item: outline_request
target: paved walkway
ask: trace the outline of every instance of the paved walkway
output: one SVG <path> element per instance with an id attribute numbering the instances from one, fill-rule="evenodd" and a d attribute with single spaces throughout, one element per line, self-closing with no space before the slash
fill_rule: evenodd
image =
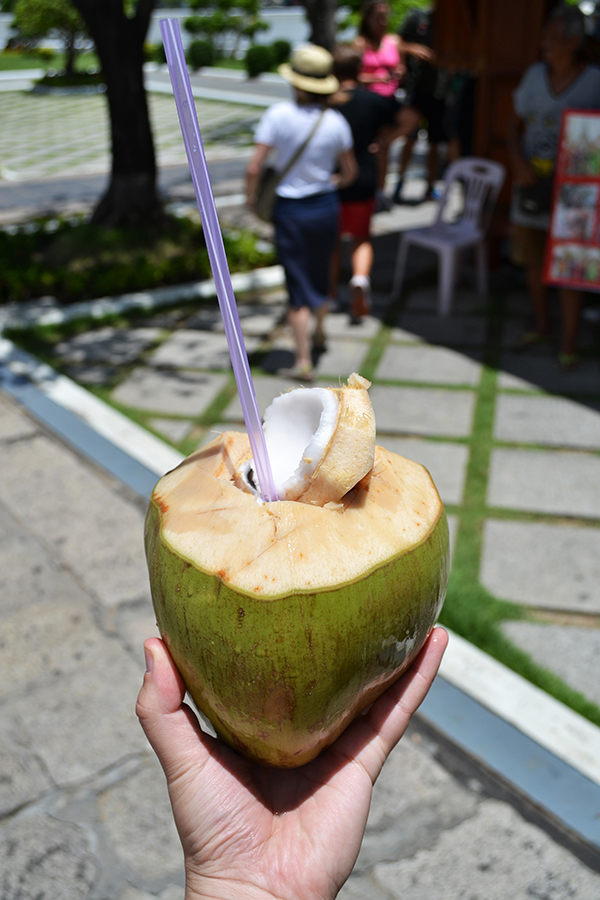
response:
<path id="1" fill-rule="evenodd" d="M 143 672 L 141 641 L 154 631 L 142 546 L 143 505 L 108 476 L 76 456 L 0 392 L 0 459 L 5 476 L 0 482 L 0 619 L 0 866 L 3 899 L 43 897 L 47 900 L 151 900 L 179 900 L 183 897 L 181 856 L 162 775 L 134 717 L 134 703 Z M 592 900 L 600 891 L 600 875 L 585 863 L 594 864 L 586 850 L 558 837 L 550 822 L 517 797 L 511 797 L 483 771 L 444 744 L 423 722 L 417 720 L 386 766 L 376 787 L 367 833 L 355 871 L 341 894 L 342 898 L 453 900 L 479 900 L 543 897 L 549 900 Z"/>
<path id="2" fill-rule="evenodd" d="M 181 859 L 161 776 L 132 711 L 142 675 L 141 640 L 154 631 L 141 539 L 144 505 L 135 494 L 62 444 L 2 392 L 0 396 L 0 531 L 0 635 L 0 863 L 2 896 L 136 900 L 182 898 Z M 428 465 L 451 515 L 455 566 L 498 598 L 515 602 L 529 617 L 504 621 L 507 638 L 599 706 L 600 390 L 596 331 L 587 321 L 582 337 L 585 354 L 580 371 L 564 377 L 557 371 L 554 345 L 530 356 L 515 356 L 509 344 L 528 319 L 527 300 L 512 271 L 496 273 L 492 301 L 477 298 L 466 271 L 450 320 L 435 316 L 435 290 L 427 258 L 414 254 L 403 303 L 389 308 L 388 294 L 398 228 L 432 215 L 431 204 L 376 218 L 375 315 L 356 328 L 342 311 L 330 316 L 328 350 L 316 361 L 320 384 L 335 381 L 356 369 L 370 378 L 381 443 Z M 341 896 L 351 898 L 433 900 L 508 900 L 531 897 L 590 900 L 600 894 L 599 855 L 525 797 L 448 743 L 421 717 L 393 755 L 377 785 L 368 830 L 357 867 Z M 56 361 L 71 377 L 97 391 L 185 454 L 223 427 L 243 427 L 217 310 L 206 304 L 202 308 L 174 307 L 119 329 L 104 325 L 61 340 L 55 347 Z M 291 359 L 291 338 L 282 322 L 284 296 L 261 290 L 240 305 L 261 411 L 276 393 L 292 385 L 272 373 Z M 243 223 L 243 211 L 233 206 L 222 215 Z"/>
<path id="3" fill-rule="evenodd" d="M 327 349 L 317 360 L 318 383 L 332 383 L 356 370 L 370 379 L 380 443 L 429 467 L 447 507 L 454 537 L 462 516 L 464 549 L 459 545 L 459 559 L 477 550 L 478 561 L 468 563 L 492 596 L 519 604 L 529 621 L 512 618 L 502 626 L 509 639 L 600 707 L 600 382 L 595 330 L 587 325 L 581 338 L 587 353 L 578 371 L 565 376 L 558 371 L 555 345 L 531 355 L 515 355 L 509 342 L 527 322 L 527 300 L 523 290 L 499 286 L 496 303 L 482 302 L 468 284 L 458 290 L 453 317 L 444 322 L 435 314 L 436 288 L 424 286 L 409 291 L 404 309 L 391 313 L 390 324 L 382 324 L 388 295 L 376 291 L 376 313 L 358 326 L 351 325 L 345 311 L 329 315 Z M 185 307 L 150 316 L 130 329 L 102 327 L 60 341 L 52 351 L 65 372 L 82 384 L 103 389 L 116 405 L 186 454 L 224 428 L 243 429 L 242 411 L 229 366 L 227 345 L 217 307 L 195 310 Z M 277 292 L 256 297 L 241 306 L 241 319 L 261 413 L 276 394 L 294 385 L 274 373 L 293 361 L 291 334 L 285 324 L 284 294 Z M 382 284 L 394 243 L 391 235 L 380 237 L 375 272 Z M 427 260 L 415 255 L 413 276 Z M 480 541 L 472 532 L 482 528 Z"/>

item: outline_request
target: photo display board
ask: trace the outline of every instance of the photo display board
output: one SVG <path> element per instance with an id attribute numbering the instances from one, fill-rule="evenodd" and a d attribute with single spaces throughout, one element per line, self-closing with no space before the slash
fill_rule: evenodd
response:
<path id="1" fill-rule="evenodd" d="M 589 290 L 600 290 L 600 112 L 565 110 L 562 117 L 558 155 L 554 179 L 551 221 L 546 250 L 544 270 L 544 280 L 547 284 Z"/>

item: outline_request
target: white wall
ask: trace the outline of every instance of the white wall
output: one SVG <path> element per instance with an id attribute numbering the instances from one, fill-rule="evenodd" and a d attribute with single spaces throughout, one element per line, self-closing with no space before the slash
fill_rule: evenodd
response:
<path id="1" fill-rule="evenodd" d="M 300 7 L 278 9 L 266 9 L 261 11 L 260 16 L 269 26 L 269 30 L 258 32 L 255 41 L 259 43 L 271 43 L 276 40 L 282 39 L 287 40 L 293 45 L 308 41 L 309 28 L 305 18 L 304 9 Z M 194 10 L 184 9 L 161 9 L 154 12 L 147 39 L 149 43 L 156 44 L 162 42 L 158 23 L 161 18 L 178 18 L 180 22 L 183 43 L 186 48 L 191 39 L 190 35 L 183 29 L 183 20 L 194 14 Z"/>
<path id="2" fill-rule="evenodd" d="M 12 13 L 0 13 L 0 51 L 4 49 L 8 40 L 13 33 L 10 27 L 10 25 L 14 17 Z"/>

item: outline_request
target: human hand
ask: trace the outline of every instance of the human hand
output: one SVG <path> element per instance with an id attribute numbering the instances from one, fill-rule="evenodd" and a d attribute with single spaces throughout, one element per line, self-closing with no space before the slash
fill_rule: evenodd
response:
<path id="1" fill-rule="evenodd" d="M 443 629 L 435 628 L 411 668 L 344 731 L 334 744 L 308 765 L 289 770 L 269 768 L 247 761 L 219 740 L 202 732 L 194 713 L 183 701 L 186 689 L 163 642 L 156 637 L 145 642 L 147 669 L 136 709 L 144 730 L 165 772 L 175 820 L 183 848 L 186 872 L 186 900 L 323 900 L 335 897 L 351 871 L 357 857 L 367 821 L 372 789 L 387 757 L 403 735 L 412 716 L 424 698 L 436 674 L 449 638 Z"/>
<path id="2" fill-rule="evenodd" d="M 413 56 L 423 61 L 434 63 L 436 59 L 435 52 L 430 48 L 424 45 L 417 44 L 413 44 L 410 51 Z"/>

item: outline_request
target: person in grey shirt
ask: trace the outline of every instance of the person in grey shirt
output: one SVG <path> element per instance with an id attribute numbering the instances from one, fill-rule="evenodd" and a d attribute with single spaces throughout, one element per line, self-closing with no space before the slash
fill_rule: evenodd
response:
<path id="1" fill-rule="evenodd" d="M 600 68 L 587 64 L 583 56 L 585 37 L 585 18 L 577 7 L 560 6 L 550 15 L 542 35 L 542 61 L 529 67 L 513 95 L 514 108 L 510 117 L 507 134 L 509 154 L 515 185 L 511 208 L 512 261 L 526 268 L 527 285 L 533 304 L 535 316 L 535 329 L 522 335 L 514 349 L 524 350 L 551 339 L 548 293 L 542 279 L 546 238 L 549 229 L 551 188 L 554 163 L 557 153 L 562 112 L 566 109 L 600 109 Z M 577 345 L 581 305 L 581 292 L 573 289 L 560 288 L 561 324 L 559 363 L 563 372 L 575 368 L 578 362 Z"/>

